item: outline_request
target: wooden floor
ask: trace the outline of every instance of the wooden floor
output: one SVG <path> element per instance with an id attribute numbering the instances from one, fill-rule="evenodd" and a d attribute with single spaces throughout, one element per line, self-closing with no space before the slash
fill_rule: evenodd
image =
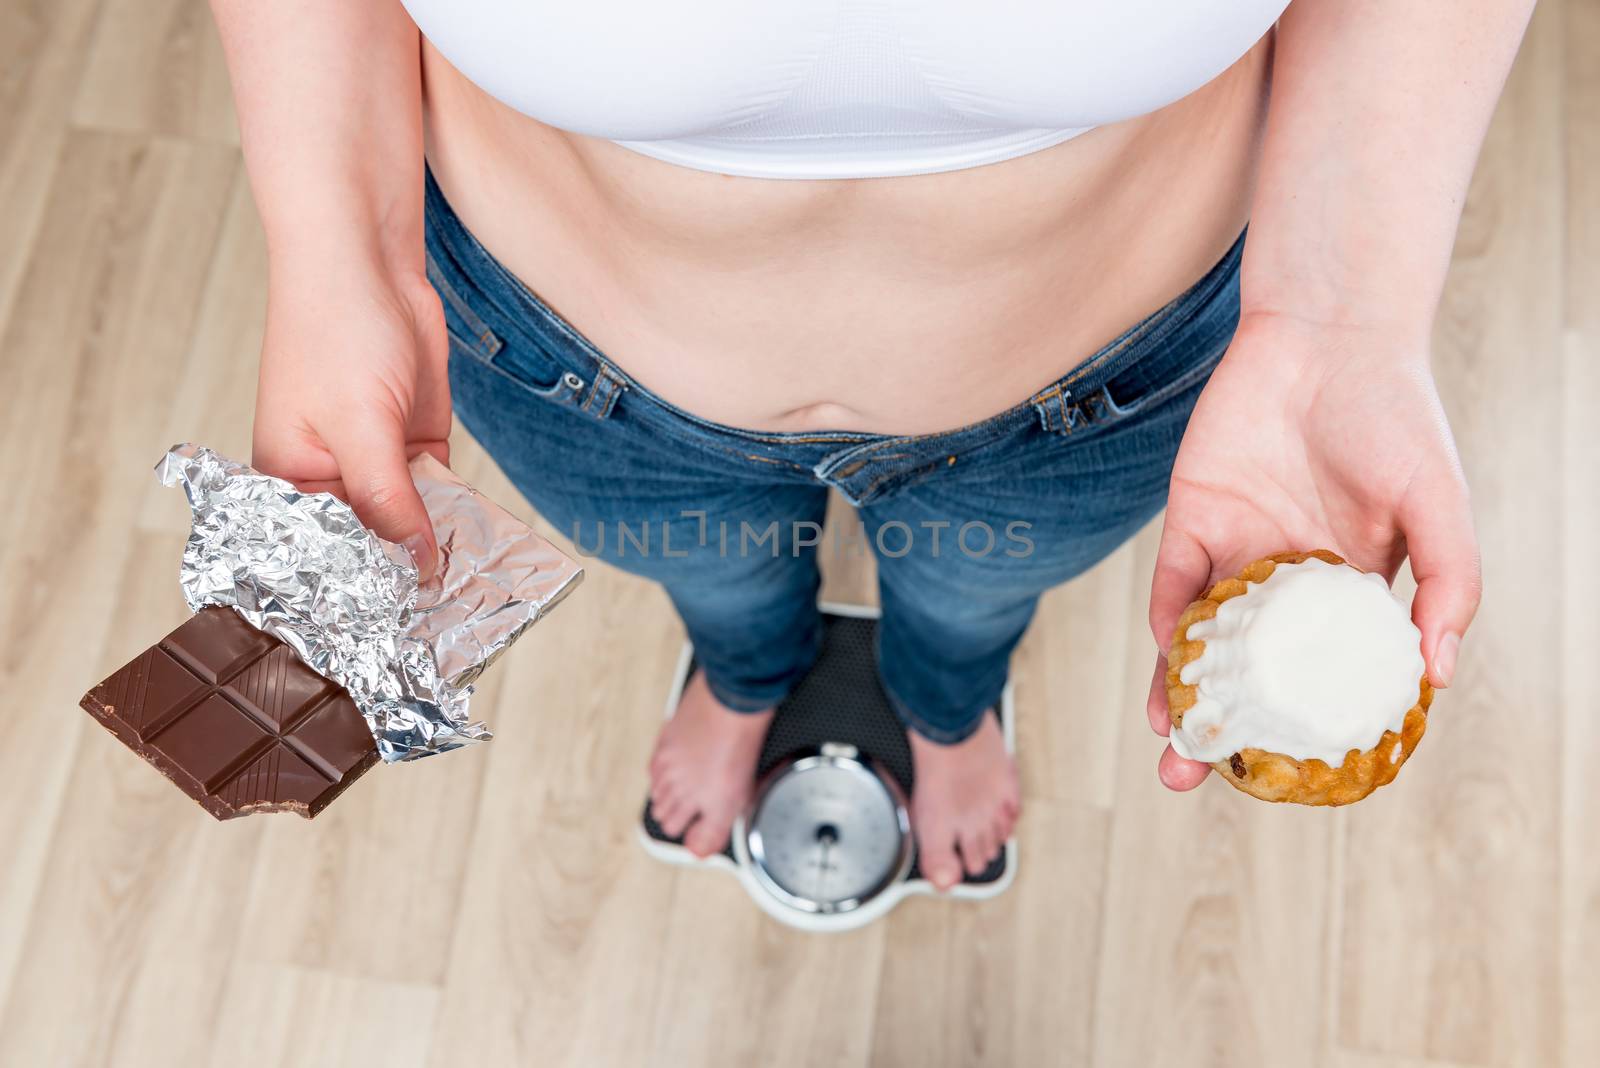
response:
<path id="1" fill-rule="evenodd" d="M 1421 753 L 1394 787 L 1349 812 L 1298 811 L 1257 804 L 1215 782 L 1187 797 L 1161 790 L 1142 706 L 1152 650 L 1143 615 L 1155 528 L 1049 599 L 1017 659 L 1025 812 L 1017 884 L 987 905 L 915 899 L 869 930 L 828 938 L 796 934 L 761 917 L 730 878 L 658 865 L 633 840 L 648 749 L 681 633 L 658 591 L 598 566 L 584 589 L 492 672 L 475 705 L 500 734 L 487 747 L 374 774 L 313 825 L 287 816 L 216 825 L 75 708 L 80 692 L 184 615 L 174 579 L 188 512 L 148 471 L 168 443 L 188 439 L 246 456 L 265 269 L 218 50 L 202 0 L 0 0 L 0 813 L 0 1065 L 470 1065 L 1300 1065 L 1333 1068 L 1593 1065 L 1600 1045 L 1600 612 L 1600 0 L 1552 0 L 1540 6 L 1474 183 L 1437 336 L 1440 381 L 1473 484 L 1488 577 L 1484 608 Z M 494 498 L 525 508 L 476 447 L 457 442 L 458 468 Z M 830 574 L 830 595 L 866 596 L 869 575 Z"/>

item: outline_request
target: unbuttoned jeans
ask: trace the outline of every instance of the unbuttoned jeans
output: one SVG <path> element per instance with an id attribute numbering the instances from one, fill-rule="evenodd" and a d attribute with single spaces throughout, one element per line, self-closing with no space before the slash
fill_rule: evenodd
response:
<path id="1" fill-rule="evenodd" d="M 1193 287 L 1087 359 L 1063 358 L 1073 369 L 1007 411 L 955 431 L 912 436 L 833 431 L 773 433 L 717 425 L 683 411 L 641 386 L 494 259 L 457 218 L 429 175 L 426 192 L 428 273 L 443 302 L 450 335 L 450 381 L 458 417 L 541 514 L 587 553 L 662 584 L 682 618 L 711 690 L 729 708 L 750 712 L 775 705 L 809 669 L 820 646 L 818 553 L 871 551 L 877 558 L 881 608 L 877 655 L 883 687 L 904 722 L 929 740 L 949 744 L 967 737 L 1002 694 L 1011 657 L 1044 591 L 1081 573 L 1132 535 L 1163 507 L 1176 451 L 1196 398 L 1235 332 L 1239 313 L 1238 272 L 1244 237 Z M 861 512 L 863 537 L 854 544 L 829 538 L 822 525 L 830 486 Z"/>

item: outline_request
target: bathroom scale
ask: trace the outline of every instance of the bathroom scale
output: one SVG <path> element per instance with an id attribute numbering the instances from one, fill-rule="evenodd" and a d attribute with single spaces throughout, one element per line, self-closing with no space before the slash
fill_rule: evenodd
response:
<path id="1" fill-rule="evenodd" d="M 775 712 L 759 758 L 753 799 L 736 821 L 728 845 L 721 853 L 702 859 L 665 833 L 652 817 L 648 798 L 641 813 L 640 838 L 646 850 L 660 860 L 733 874 L 761 909 L 780 922 L 815 932 L 857 928 L 881 916 L 909 895 L 938 893 L 919 869 L 907 803 L 913 786 L 912 756 L 906 735 L 879 682 L 874 651 L 877 608 L 823 604 L 823 647 L 817 663 Z M 965 878 L 945 896 L 970 899 L 993 897 L 1008 888 L 1017 865 L 1014 836 L 985 871 Z M 692 648 L 685 645 L 665 704 L 670 718 L 695 665 Z M 1013 750 L 1013 695 L 1009 682 L 997 711 L 1007 749 Z"/>

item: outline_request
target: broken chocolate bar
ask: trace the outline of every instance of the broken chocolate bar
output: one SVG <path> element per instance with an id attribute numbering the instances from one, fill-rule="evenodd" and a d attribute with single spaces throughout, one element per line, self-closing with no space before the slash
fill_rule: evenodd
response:
<path id="1" fill-rule="evenodd" d="M 219 820 L 264 811 L 291 811 L 308 818 L 316 815 L 379 759 L 370 729 L 345 690 L 308 667 L 287 644 L 249 624 L 230 608 L 207 607 L 85 695 L 81 706 Z"/>

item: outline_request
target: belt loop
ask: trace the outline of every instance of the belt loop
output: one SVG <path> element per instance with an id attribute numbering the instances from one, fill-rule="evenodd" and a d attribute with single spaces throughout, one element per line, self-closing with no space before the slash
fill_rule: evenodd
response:
<path id="1" fill-rule="evenodd" d="M 597 364 L 593 380 L 581 404 L 582 409 L 600 419 L 608 418 L 614 408 L 619 396 L 626 388 L 626 382 L 616 375 L 607 364 L 601 362 Z"/>
<path id="2" fill-rule="evenodd" d="M 1065 417 L 1065 400 L 1071 393 L 1058 384 L 1035 395 L 1032 399 L 1033 406 L 1038 416 L 1042 430 L 1053 433 L 1057 431 L 1057 413 L 1062 417 L 1061 423 L 1063 428 L 1067 428 Z"/>
<path id="3" fill-rule="evenodd" d="M 1033 397 L 1033 405 L 1039 417 L 1041 427 L 1045 432 L 1069 434 L 1076 426 L 1076 417 L 1078 406 L 1070 403 L 1071 391 L 1058 386 Z"/>
<path id="4" fill-rule="evenodd" d="M 1039 420 L 1041 429 L 1046 432 L 1053 432 L 1051 410 L 1046 402 L 1035 398 L 1033 405 Z"/>

